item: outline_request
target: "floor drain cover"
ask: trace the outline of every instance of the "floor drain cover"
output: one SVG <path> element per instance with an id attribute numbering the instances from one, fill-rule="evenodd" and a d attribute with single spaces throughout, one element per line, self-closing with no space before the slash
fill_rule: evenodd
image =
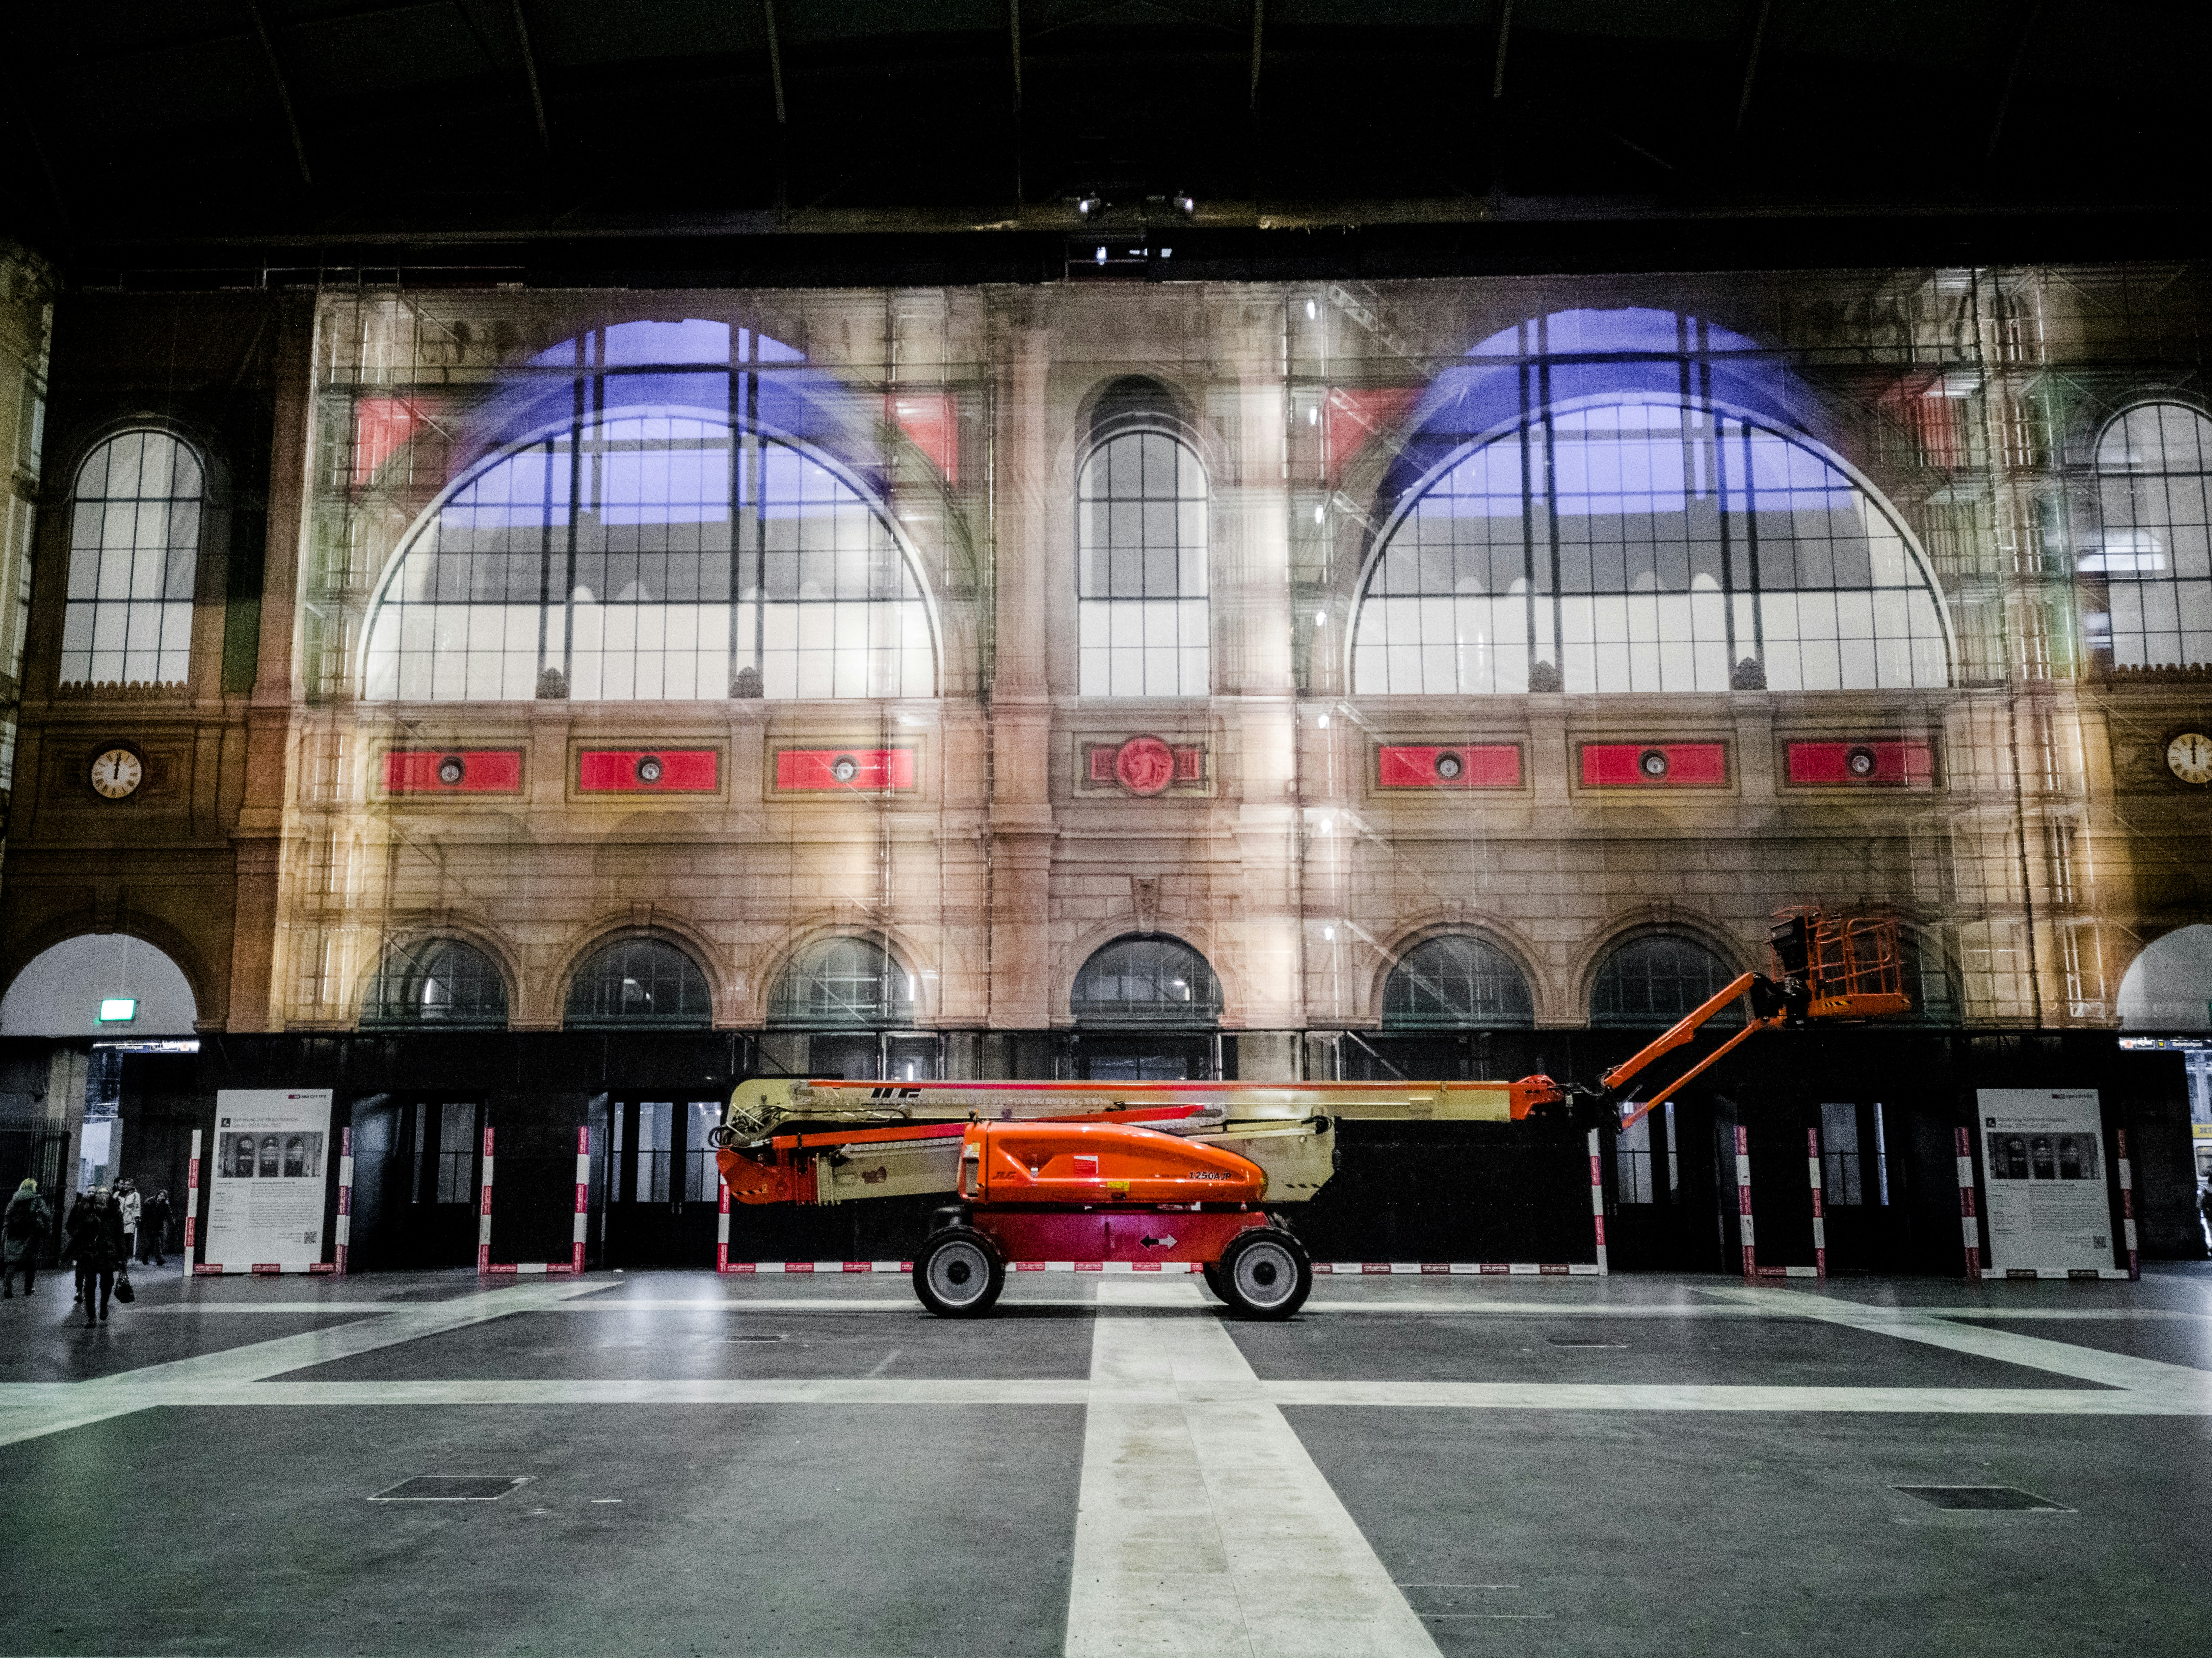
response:
<path id="1" fill-rule="evenodd" d="M 377 1502 L 488 1502 L 498 1500 L 528 1481 L 529 1477 L 425 1475 L 410 1478 L 367 1499 Z"/>
<path id="2" fill-rule="evenodd" d="M 1893 1489 L 1942 1509 L 1959 1510 L 1983 1510 L 2073 1512 L 2060 1505 L 2020 1489 L 2008 1486 L 1957 1485 L 1898 1485 Z"/>
<path id="3" fill-rule="evenodd" d="M 781 1333 L 765 1334 L 737 1334 L 726 1337 L 726 1341 L 732 1343 L 765 1343 L 781 1342 L 789 1339 L 788 1334 Z"/>
<path id="4" fill-rule="evenodd" d="M 1626 1349 L 1626 1343 L 1550 1338 L 1547 1344 L 1558 1348 L 1571 1349 L 1599 1349 L 1617 1350 Z"/>

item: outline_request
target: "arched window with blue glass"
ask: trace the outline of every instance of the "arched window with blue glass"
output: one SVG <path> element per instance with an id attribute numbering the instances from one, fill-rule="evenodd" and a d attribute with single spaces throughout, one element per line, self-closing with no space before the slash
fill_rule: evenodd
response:
<path id="1" fill-rule="evenodd" d="M 1948 685 L 1954 652 L 1942 598 L 1918 545 L 1879 494 L 1796 423 L 1787 384 L 1752 342 L 1693 318 L 1650 310 L 1557 313 L 1495 335 L 1431 386 L 1384 492 L 1389 515 L 1366 562 L 1349 649 L 1350 686 L 1357 695 L 1888 689 Z"/>
<path id="2" fill-rule="evenodd" d="M 479 416 L 483 430 L 516 435 L 447 489 L 405 538 L 378 586 L 366 629 L 361 680 L 369 700 L 489 701 L 565 696 L 592 701 L 934 697 L 939 684 L 936 628 L 914 555 L 865 467 L 839 452 L 853 422 L 840 388 L 794 351 L 746 329 L 694 320 L 617 325 L 580 336 L 532 359 Z"/>

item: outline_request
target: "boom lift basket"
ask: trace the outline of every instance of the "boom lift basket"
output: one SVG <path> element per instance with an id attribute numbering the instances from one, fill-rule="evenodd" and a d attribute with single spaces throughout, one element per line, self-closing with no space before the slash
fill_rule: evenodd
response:
<path id="1" fill-rule="evenodd" d="M 1835 914 L 1808 908 L 1779 913 L 1769 933 L 1778 977 L 1800 981 L 1807 995 L 1806 1017 L 1822 1019 L 1868 1017 L 1907 1011 L 1911 1005 L 1905 992 L 1898 926 L 1893 917 L 1874 912 Z"/>

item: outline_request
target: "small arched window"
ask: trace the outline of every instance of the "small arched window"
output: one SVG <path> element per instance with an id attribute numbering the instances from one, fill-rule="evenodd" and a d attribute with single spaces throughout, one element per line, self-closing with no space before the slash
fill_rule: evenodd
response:
<path id="1" fill-rule="evenodd" d="M 565 1023 L 571 1028 L 623 1028 L 701 1029 L 711 1022 L 711 998 L 705 975 L 689 955 L 672 944 L 655 938 L 634 938 L 607 945 L 590 957 L 576 972 L 568 993 Z"/>
<path id="2" fill-rule="evenodd" d="M 433 1025 L 451 1029 L 504 1029 L 509 1014 L 507 987 L 498 968 L 484 953 L 465 943 L 449 938 L 432 938 L 392 946 L 386 951 L 364 998 L 360 1020 L 362 1028 Z"/>
<path id="3" fill-rule="evenodd" d="M 1719 992 L 1737 976 L 1717 954 L 1698 941 L 1679 934 L 1653 933 L 1634 938 L 1617 947 L 1602 963 L 1594 980 L 1591 995 L 1591 1023 L 1601 1027 L 1662 1028 L 1671 1026 Z M 1741 1003 L 1733 1004 L 1711 1022 L 1713 1028 L 1729 1028 L 1742 1023 Z"/>
<path id="4" fill-rule="evenodd" d="M 179 684 L 188 679 L 192 607 L 204 493 L 204 468 L 191 448 L 167 432 L 142 428 L 120 434 L 100 444 L 81 466 L 75 483 L 67 593 L 59 676 L 64 684 Z"/>
<path id="5" fill-rule="evenodd" d="M 2101 540 L 2076 562 L 2087 602 L 2086 644 L 2094 655 L 2108 654 L 2112 667 L 2139 668 L 2212 663 L 2212 419 L 2186 405 L 2161 402 L 2128 410 L 2107 426 L 2097 448 Z"/>
<path id="6" fill-rule="evenodd" d="M 1222 1000 L 1218 981 L 1203 955 L 1183 941 L 1165 935 L 1131 935 L 1115 940 L 1092 954 L 1076 975 L 1070 1011 L 1085 1024 L 1210 1027 L 1219 1021 Z"/>
<path id="7" fill-rule="evenodd" d="M 1382 1016 L 1385 1028 L 1399 1029 L 1453 1029 L 1473 1026 L 1526 1028 L 1534 1023 L 1533 999 L 1526 980 L 1514 962 L 1495 945 L 1476 936 L 1450 935 L 1425 939 L 1405 953 L 1393 967 L 1384 987 Z"/>
<path id="8" fill-rule="evenodd" d="M 1148 380 L 1118 381 L 1102 398 L 1093 424 L 1094 444 L 1080 471 L 1077 508 L 1079 690 L 1085 697 L 1203 696 L 1210 690 L 1210 629 L 1207 571 L 1210 488 L 1200 459 L 1177 432 L 1172 404 L 1164 390 Z"/>
<path id="9" fill-rule="evenodd" d="M 786 968 L 771 996 L 769 1024 L 784 1029 L 871 1029 L 908 1028 L 915 1023 L 915 981 L 879 944 L 865 938 L 846 937 L 823 940 L 798 953 Z"/>

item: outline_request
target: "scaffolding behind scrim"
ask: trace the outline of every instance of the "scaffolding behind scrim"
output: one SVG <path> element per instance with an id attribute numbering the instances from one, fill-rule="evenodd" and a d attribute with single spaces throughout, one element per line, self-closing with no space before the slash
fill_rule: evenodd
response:
<path id="1" fill-rule="evenodd" d="M 1864 1017 L 1908 1011 L 1912 1003 L 1905 993 L 1898 924 L 1893 915 L 1877 910 L 1833 913 L 1809 908 L 1778 912 L 1770 935 L 1778 976 L 1800 978 L 1808 992 L 1808 1017 Z"/>

